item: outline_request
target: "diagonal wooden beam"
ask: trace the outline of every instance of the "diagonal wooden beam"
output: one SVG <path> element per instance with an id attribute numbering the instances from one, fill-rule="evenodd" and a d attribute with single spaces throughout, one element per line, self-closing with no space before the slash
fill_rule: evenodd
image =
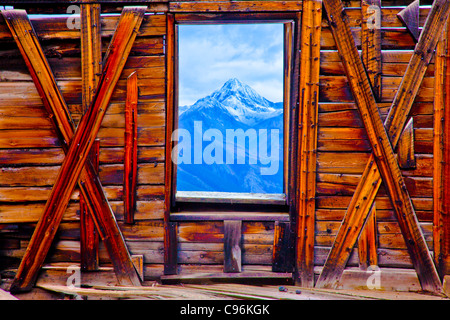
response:
<path id="1" fill-rule="evenodd" d="M 91 206 L 86 205 L 88 200 L 83 196 L 83 192 L 81 192 L 79 201 L 80 207 L 80 266 L 82 271 L 91 271 L 98 270 L 99 264 L 99 235 L 96 229 L 95 223 L 92 217 L 96 215 L 96 212 L 89 212 Z M 96 139 L 89 155 L 88 161 L 90 160 L 98 175 L 99 164 L 100 140 Z"/>
<path id="2" fill-rule="evenodd" d="M 376 235 L 377 231 L 376 222 L 376 208 L 375 203 L 371 209 L 366 224 L 362 230 L 359 236 L 358 241 L 358 249 L 359 265 L 360 269 L 365 270 L 371 266 L 376 266 L 378 263 L 376 247 Z"/>
<path id="3" fill-rule="evenodd" d="M 339 0 L 328 0 L 325 4 L 329 21 L 342 59 L 345 67 L 352 90 L 373 148 L 373 152 L 356 191 L 318 281 L 317 287 L 331 287 L 336 285 L 340 278 L 350 253 L 363 226 L 380 184 L 382 176 L 388 190 L 399 224 L 423 290 L 440 293 L 443 289 L 423 236 L 401 173 L 394 156 L 392 146 L 396 145 L 422 78 L 437 42 L 438 37 L 447 18 L 449 4 L 444 0 L 436 0 L 431 10 L 418 45 L 409 65 L 387 119 L 386 130 L 381 121 L 374 97 L 370 89 L 369 81 L 363 67 L 348 24 L 348 19 Z"/>
<path id="4" fill-rule="evenodd" d="M 42 265 L 66 208 L 74 187 L 83 169 L 90 148 L 94 141 L 114 88 L 125 63 L 146 9 L 146 7 L 125 7 L 123 11 L 106 56 L 105 69 L 99 84 L 99 89 L 88 112 L 82 118 L 79 127 L 72 139 L 61 137 L 68 144 L 72 140 L 65 159 L 59 173 L 54 187 L 26 251 L 10 290 L 17 291 L 30 290 L 36 278 L 38 271 Z M 90 199 L 91 212 L 97 212 L 95 222 L 102 238 L 105 242 L 114 264 L 115 270 L 121 283 L 131 285 L 140 285 L 139 279 L 135 271 L 123 238 L 110 208 L 110 214 L 100 214 L 94 209 L 109 206 L 106 201 L 101 200 L 106 198 L 102 190 L 100 182 L 91 164 L 87 162 L 88 169 L 85 181 L 81 176 L 80 183 L 83 195 Z M 68 133 L 72 130 L 70 116 L 63 100 L 52 76 L 49 82 L 41 83 L 39 78 L 40 72 L 31 72 L 45 105 L 56 110 L 55 117 L 61 133 Z M 25 34 L 34 35 L 29 38 L 22 37 L 26 40 L 31 42 L 18 43 L 22 54 L 28 49 L 28 53 L 34 53 L 36 58 L 46 62 L 25 11 L 16 10 L 3 13 L 16 39 Z M 40 66 L 47 75 L 52 75 L 48 63 L 44 63 Z M 31 71 L 34 66 L 26 59 L 28 65 Z M 42 94 L 48 90 L 48 95 Z M 14 32 L 18 29 L 19 33 Z"/>

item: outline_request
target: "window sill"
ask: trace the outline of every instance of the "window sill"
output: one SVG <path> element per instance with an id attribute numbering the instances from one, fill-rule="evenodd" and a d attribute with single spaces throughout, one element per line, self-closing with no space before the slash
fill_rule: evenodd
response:
<path id="1" fill-rule="evenodd" d="M 178 202 L 221 203 L 232 204 L 263 204 L 286 205 L 286 194 L 274 194 L 252 193 L 239 193 L 217 192 L 199 192 L 177 191 L 174 199 Z"/>
<path id="2" fill-rule="evenodd" d="M 271 213 L 263 212 L 231 212 L 210 211 L 206 212 L 179 212 L 170 214 L 170 221 L 220 221 L 229 220 L 252 221 L 276 221 L 289 222 L 289 214 L 282 212 L 269 212 Z"/>

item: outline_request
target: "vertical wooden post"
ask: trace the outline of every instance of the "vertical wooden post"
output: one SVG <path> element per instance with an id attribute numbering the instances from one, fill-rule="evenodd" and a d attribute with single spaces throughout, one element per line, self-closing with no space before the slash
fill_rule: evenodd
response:
<path id="1" fill-rule="evenodd" d="M 100 4 L 83 4 L 80 5 L 81 35 L 81 47 L 82 83 L 82 107 L 83 115 L 87 111 L 95 94 L 102 71 L 101 23 L 100 18 L 101 9 Z"/>
<path id="2" fill-rule="evenodd" d="M 137 107 L 138 97 L 137 74 L 135 70 L 127 79 L 127 98 L 125 108 L 125 130 L 124 175 L 123 197 L 124 201 L 124 221 L 129 224 L 134 224 L 134 214 L 136 206 L 137 169 Z"/>
<path id="3" fill-rule="evenodd" d="M 241 241 L 241 237 L 242 221 L 238 220 L 225 220 L 224 223 L 224 273 L 238 273 L 242 271 L 242 267 L 241 258 L 242 254 Z"/>
<path id="4" fill-rule="evenodd" d="M 450 24 L 447 23 L 436 51 L 435 74 L 434 126 L 433 189 L 434 197 L 433 201 L 434 207 L 433 239 L 434 241 L 434 258 L 441 278 L 450 273 L 450 198 L 449 196 L 450 184 L 450 110 L 449 106 L 450 100 L 450 42 L 448 38 L 450 31 Z"/>
<path id="5" fill-rule="evenodd" d="M 303 4 L 301 36 L 300 78 L 299 91 L 300 102 L 299 123 L 299 146 L 297 174 L 298 178 L 297 186 L 298 190 L 297 199 L 298 207 L 297 229 L 296 268 L 298 275 L 296 280 L 303 287 L 314 287 L 314 274 L 313 270 L 314 264 L 315 210 L 316 176 L 317 125 L 318 121 L 318 103 L 320 56 L 320 45 L 322 14 L 322 0 L 305 0 Z"/>
<path id="6" fill-rule="evenodd" d="M 84 115 L 88 109 L 97 89 L 98 82 L 102 71 L 101 37 L 100 4 L 81 4 L 80 21 L 81 19 L 81 53 L 82 75 L 82 110 Z M 96 270 L 98 267 L 98 242 L 99 244 L 98 234 L 95 229 L 95 225 L 91 214 L 87 214 L 88 207 L 85 199 L 82 193 L 80 195 L 80 224 L 81 228 L 80 239 L 81 265 L 81 269 L 87 271 Z M 94 167 L 98 171 L 98 157 L 91 157 Z M 99 144 L 97 142 L 91 151 L 91 156 L 98 151 Z M 94 164 L 97 163 L 97 168 Z"/>
<path id="7" fill-rule="evenodd" d="M 89 207 L 86 203 L 85 197 L 80 193 L 80 245 L 81 269 L 84 271 L 90 271 L 97 270 L 99 265 L 98 247 L 99 245 L 99 236 L 92 216 L 88 211 Z M 99 167 L 99 152 L 100 140 L 96 139 L 93 146 L 90 151 L 89 158 L 96 172 L 98 173 Z"/>
<path id="8" fill-rule="evenodd" d="M 167 14 L 166 50 L 166 120 L 165 167 L 165 185 L 164 230 L 164 275 L 177 274 L 177 252 L 176 239 L 177 235 L 173 231 L 174 226 L 170 221 L 170 212 L 172 201 L 172 181 L 173 177 L 172 162 L 172 143 L 171 139 L 174 123 L 175 114 L 174 111 L 174 91 L 175 83 L 174 79 L 175 75 L 175 22 L 173 14 Z"/>

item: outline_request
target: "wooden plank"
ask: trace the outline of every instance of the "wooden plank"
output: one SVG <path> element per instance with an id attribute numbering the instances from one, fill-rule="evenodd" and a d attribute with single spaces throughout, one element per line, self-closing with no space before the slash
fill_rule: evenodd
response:
<path id="1" fill-rule="evenodd" d="M 170 222 L 170 212 L 172 205 L 174 186 L 173 181 L 175 172 L 172 161 L 172 141 L 171 137 L 174 126 L 175 116 L 175 98 L 174 94 L 175 84 L 175 49 L 176 45 L 175 41 L 175 22 L 173 14 L 167 14 L 167 20 L 166 43 L 167 47 L 166 58 L 166 96 L 167 102 L 165 140 L 166 138 L 165 159 L 165 168 L 164 185 L 165 185 L 164 194 L 164 275 L 172 275 L 177 274 L 176 261 L 176 247 L 177 235 L 173 233 L 173 223 Z"/>
<path id="2" fill-rule="evenodd" d="M 441 278 L 450 273 L 450 238 L 449 217 L 450 203 L 448 195 L 449 186 L 450 168 L 449 162 L 450 134 L 448 128 L 450 128 L 450 118 L 448 105 L 450 98 L 447 91 L 450 84 L 450 73 L 449 69 L 450 61 L 448 54 L 450 49 L 449 34 L 449 26 L 448 21 L 436 50 L 436 90 L 434 106 L 434 125 L 433 148 L 434 157 L 433 160 L 433 190 L 434 196 L 433 215 L 434 227 L 433 231 L 434 247 L 434 257 Z"/>
<path id="3" fill-rule="evenodd" d="M 363 180 L 362 179 L 362 181 L 363 181 Z"/>
<path id="4" fill-rule="evenodd" d="M 298 274 L 297 280 L 303 287 L 314 287 L 313 269 L 314 263 L 314 220 L 315 214 L 317 141 L 318 137 L 317 127 L 318 121 L 319 75 L 320 65 L 320 45 L 322 13 L 322 1 L 304 0 L 303 5 L 301 29 L 300 81 L 299 86 L 300 105 L 299 119 L 299 141 L 297 167 L 298 176 L 297 185 L 297 229 L 298 233 L 296 247 L 297 254 L 296 267 Z"/>
<path id="5" fill-rule="evenodd" d="M 260 278 L 269 279 L 292 279 L 292 273 L 277 273 L 269 271 L 245 271 L 245 270 L 240 273 L 224 273 L 217 270 L 216 272 L 198 272 L 189 273 L 183 272 L 178 275 L 167 275 L 161 277 L 162 280 L 176 280 L 199 279 L 262 279 Z M 194 267 L 198 268 L 197 266 Z M 204 266 L 201 267 L 204 268 Z"/>
<path id="6" fill-rule="evenodd" d="M 96 91 L 98 83 L 102 70 L 102 58 L 101 39 L 100 4 L 82 4 L 80 7 L 81 59 L 82 82 L 82 108 L 83 112 L 86 112 Z"/>
<path id="7" fill-rule="evenodd" d="M 171 239 L 169 244 L 172 247 L 166 248 L 166 241 L 164 241 L 164 270 L 164 275 L 176 275 L 178 272 L 177 268 L 178 266 L 178 249 L 177 251 L 178 243 L 178 222 L 164 222 L 164 240 L 168 237 Z M 167 251 L 170 254 L 166 254 Z"/>
<path id="8" fill-rule="evenodd" d="M 381 0 L 361 0 L 361 11 L 362 15 L 361 32 L 361 38 L 362 60 L 368 74 L 369 80 L 375 97 L 377 101 L 381 101 L 381 74 L 382 70 L 381 39 Z"/>
<path id="9" fill-rule="evenodd" d="M 242 261 L 241 254 L 242 256 L 241 240 L 242 232 L 241 234 L 242 225 L 242 221 L 230 220 L 225 220 L 224 223 L 224 273 L 238 273 L 242 271 Z"/>
<path id="10" fill-rule="evenodd" d="M 374 204 L 371 209 L 368 219 L 359 237 L 358 242 L 358 253 L 360 265 L 360 269 L 366 270 L 370 266 L 376 266 L 378 261 L 377 256 L 377 230 L 376 209 L 376 205 Z"/>
<path id="11" fill-rule="evenodd" d="M 405 27 L 403 23 L 398 19 L 398 13 L 404 9 L 406 5 L 399 3 L 395 5 L 387 4 L 385 0 L 383 3 L 383 7 L 380 7 L 381 16 L 382 16 L 381 26 L 394 28 Z M 350 18 L 349 23 L 351 28 L 356 28 L 360 26 L 361 18 L 361 4 L 360 0 L 356 0 L 358 1 L 353 1 L 358 4 L 354 7 L 348 7 L 346 2 L 344 9 L 349 17 Z M 429 12 L 430 6 L 424 6 L 420 7 L 419 26 L 423 27 Z M 323 22 L 323 26 L 329 26 L 328 22 L 324 20 Z"/>
<path id="12" fill-rule="evenodd" d="M 124 174 L 124 184 L 123 188 L 124 196 L 124 218 L 127 223 L 132 224 L 134 221 L 134 214 L 136 206 L 137 168 L 138 170 L 137 161 L 137 154 L 138 150 L 137 143 L 137 133 L 138 129 L 137 116 L 138 87 L 137 82 L 137 73 L 133 72 L 128 78 L 126 106 L 125 113 L 125 127 Z"/>
<path id="13" fill-rule="evenodd" d="M 175 212 L 171 213 L 170 217 L 171 221 L 217 221 L 230 220 L 253 221 L 277 221 L 288 222 L 290 218 L 288 213 L 281 212 L 277 213 L 267 212 L 229 211 L 223 211 L 201 212 L 198 211 L 192 212 L 181 211 L 183 212 Z"/>
<path id="14" fill-rule="evenodd" d="M 102 69 L 101 41 L 100 8 L 100 4 L 82 4 L 80 13 L 81 27 L 80 31 L 81 37 L 81 47 L 82 108 L 84 114 L 87 110 L 95 94 Z M 89 207 L 86 203 L 86 200 L 82 194 L 80 200 L 80 247 L 80 262 L 82 270 L 88 270 L 90 271 L 98 269 L 98 251 L 99 237 L 92 217 L 95 213 L 88 214 Z M 97 138 L 90 153 L 91 161 L 94 165 L 94 169 L 98 172 L 99 149 L 100 144 Z"/>
<path id="15" fill-rule="evenodd" d="M 126 7 L 123 11 L 115 34 L 107 52 L 103 74 L 99 84 L 99 88 L 91 106 L 83 117 L 74 135 L 56 182 L 47 203 L 42 216 L 37 225 L 26 252 L 10 289 L 14 291 L 31 289 L 40 268 L 46 256 L 68 203 L 73 189 L 84 166 L 88 152 L 94 141 L 106 109 L 133 42 L 145 11 L 146 7 Z M 140 284 L 127 250 L 122 240 L 122 247 L 116 247 L 117 253 L 124 263 L 114 265 L 120 282 L 136 285 Z M 28 30 L 32 29 L 24 11 L 19 11 L 22 15 L 20 19 L 18 11 L 14 11 L 15 15 L 6 18 L 10 24 L 22 24 L 29 25 Z"/>
<path id="16" fill-rule="evenodd" d="M 173 13 L 190 12 L 200 13 L 201 12 L 209 12 L 207 13 L 216 12 L 243 12 L 241 11 L 250 12 L 277 12 L 302 11 L 302 1 L 231 1 L 214 1 L 210 2 L 196 1 L 190 1 L 186 2 L 169 2 L 169 12 Z"/>
<path id="17" fill-rule="evenodd" d="M 274 238 L 273 250 L 272 265 L 272 272 L 292 272 L 293 267 L 291 241 L 291 230 L 289 222 L 285 222 L 275 221 Z"/>
<path id="18" fill-rule="evenodd" d="M 350 87 L 349 87 L 347 78 L 343 76 L 334 76 L 320 75 L 320 82 L 321 89 L 320 94 L 320 101 L 325 102 L 353 102 L 354 100 Z M 397 92 L 400 83 L 402 78 L 398 77 L 381 77 L 382 87 L 382 98 L 381 102 L 385 103 L 393 101 Z M 434 78 L 430 77 L 425 78 L 421 85 L 415 100 L 417 102 L 432 102 L 434 93 L 433 88 Z"/>
<path id="19" fill-rule="evenodd" d="M 29 25 L 27 29 L 31 31 L 23 36 L 22 30 L 17 32 L 17 43 L 22 54 L 35 81 L 35 84 L 44 100 L 44 103 L 49 113 L 54 115 L 52 119 L 60 119 L 61 125 L 55 122 L 55 126 L 63 142 L 62 144 L 64 151 L 67 151 L 68 145 L 74 130 L 74 126 L 70 118 L 67 108 L 59 90 L 55 90 L 57 86 L 50 72 L 50 68 L 43 55 L 39 44 L 28 38 L 32 35 L 37 39 L 26 17 L 23 20 L 25 25 Z M 98 180 L 92 180 L 87 172 L 85 173 L 86 185 L 80 185 L 85 195 L 89 205 L 96 204 L 95 212 L 104 213 L 97 216 L 98 223 L 101 227 L 103 234 L 109 233 L 109 237 L 105 237 L 105 242 L 111 254 L 112 260 L 119 264 L 122 257 L 115 255 L 116 249 L 123 240 L 121 237 L 120 231 L 115 223 L 114 215 L 105 198 Z M 91 164 L 87 166 L 88 170 L 94 170 Z M 22 45 L 22 42 L 28 44 L 28 46 Z M 95 200 L 96 197 L 101 200 Z M 50 85 L 45 87 L 42 85 Z M 119 242 L 118 246 L 115 242 Z M 89 189 L 94 191 L 87 191 Z M 96 174 L 90 175 L 95 176 Z"/>
<path id="20" fill-rule="evenodd" d="M 184 222 L 180 221 L 178 227 L 178 239 L 179 243 L 183 243 L 187 242 L 194 243 L 223 243 L 224 236 L 223 221 L 206 221 Z M 242 240 L 243 244 L 248 244 L 272 246 L 273 244 L 274 226 L 274 222 L 244 221 L 242 224 Z M 267 253 L 271 262 L 272 252 L 270 249 Z M 222 249 L 219 251 L 223 251 L 223 247 Z"/>
<path id="21" fill-rule="evenodd" d="M 45 17 L 39 16 L 35 16 L 30 19 L 34 28 L 40 39 L 45 40 L 56 39 L 60 40 L 79 39 L 80 35 L 78 29 L 69 29 L 67 26 L 67 17 L 50 15 Z M 140 32 L 140 36 L 163 36 L 165 33 L 165 15 L 157 14 L 146 14 L 144 18 Z M 105 38 L 112 37 L 120 15 L 101 15 L 100 25 L 96 25 L 101 28 L 101 36 Z M 0 39 L 6 41 L 12 39 L 11 34 L 7 32 L 7 28 L 3 28 L 4 24 L 0 22 Z M 85 1 L 83 4 L 87 4 Z"/>
<path id="22" fill-rule="evenodd" d="M 85 197 L 81 193 L 80 198 L 80 261 L 81 269 L 85 271 L 90 271 L 97 270 L 99 265 L 98 252 L 99 240 L 99 236 L 96 229 L 94 221 L 92 217 L 95 213 L 88 212 L 89 207 L 86 203 Z M 89 155 L 90 160 L 93 164 L 94 169 L 97 173 L 99 169 L 99 156 L 100 144 L 99 139 L 96 139 Z"/>
<path id="23" fill-rule="evenodd" d="M 412 116 L 406 125 L 398 142 L 397 150 L 398 158 L 399 165 L 401 169 L 412 169 L 416 167 L 415 153 L 414 148 L 414 122 Z"/>
<path id="24" fill-rule="evenodd" d="M 297 15 L 300 11 L 290 11 L 270 12 L 270 11 L 246 13 L 245 11 L 235 12 L 231 14 L 224 12 L 219 12 L 211 13 L 201 11 L 203 12 L 177 13 L 174 14 L 176 23 L 191 23 L 194 21 L 204 24 L 233 23 L 244 20 L 249 22 L 258 23 L 267 22 L 267 20 L 271 20 L 273 22 L 285 22 L 292 19 L 292 20 L 297 19 Z"/>
<path id="25" fill-rule="evenodd" d="M 444 215 L 444 200 L 445 196 L 443 167 L 444 167 L 443 159 L 445 150 L 444 141 L 445 107 L 446 88 L 445 90 L 446 72 L 445 74 L 447 60 L 446 55 L 448 47 L 448 22 L 446 28 L 444 29 L 436 50 L 436 79 L 435 86 L 436 86 L 434 103 L 433 154 L 433 193 L 434 197 L 433 210 L 433 221 L 434 227 L 433 231 L 434 247 L 434 260 L 441 277 L 445 272 L 445 263 L 443 263 L 442 255 L 441 251 L 443 246 L 442 244 L 444 239 L 443 233 L 444 227 L 443 221 Z"/>
<path id="26" fill-rule="evenodd" d="M 27 186 L 32 187 L 39 187 L 52 186 L 59 171 L 59 166 L 53 166 L 38 166 L 4 167 L 2 173 L 2 180 L 0 180 L 0 186 L 23 187 Z M 138 185 L 156 185 L 158 184 L 163 185 L 164 181 L 164 164 L 159 162 L 153 162 L 149 163 L 142 163 L 138 164 Z M 100 181 L 106 185 L 119 185 L 123 186 L 123 177 L 124 173 L 123 168 L 123 164 L 107 164 L 103 165 L 100 165 Z"/>
<path id="27" fill-rule="evenodd" d="M 415 41 L 418 41 L 420 35 L 419 24 L 420 1 L 421 0 L 415 0 L 397 14 L 398 17 L 404 24 L 413 37 L 414 37 Z"/>
<path id="28" fill-rule="evenodd" d="M 342 4 L 338 1 L 333 2 L 327 2 L 327 12 L 342 58 L 350 54 L 354 57 L 350 60 L 342 59 L 347 70 L 354 95 L 361 111 L 373 150 L 372 156 L 377 162 L 375 167 L 375 161 L 371 160 L 366 170 L 373 171 L 377 165 L 388 189 L 404 236 L 415 267 L 424 290 L 435 292 L 441 292 L 442 286 L 420 230 L 416 216 L 399 168 L 394 157 L 391 145 L 389 143 L 389 136 L 393 146 L 397 144 L 399 135 L 395 130 L 401 130 L 403 125 L 396 127 L 393 123 L 398 122 L 402 123 L 402 111 L 397 111 L 400 107 L 403 111 L 411 109 L 403 107 L 408 99 L 412 99 L 411 90 L 407 93 L 400 90 L 391 110 L 394 114 L 399 113 L 399 117 L 388 117 L 386 126 L 390 135 L 386 132 L 379 115 L 374 98 L 370 90 L 367 77 L 362 66 L 349 28 L 342 16 Z M 424 36 L 418 41 L 422 40 L 426 45 L 434 48 L 437 42 L 437 37 L 435 33 L 441 30 L 442 18 L 445 22 L 448 15 L 448 3 L 436 1 L 433 6 L 423 32 Z M 335 263 L 340 255 L 326 260 L 330 263 L 325 265 L 323 274 L 319 277 L 318 284 L 322 286 L 326 286 L 339 280 L 343 267 L 337 269 Z M 407 84 L 415 75 L 423 76 L 426 65 L 419 60 L 416 64 L 411 62 L 412 68 L 408 68 L 405 78 Z M 377 174 L 373 178 L 377 190 L 380 183 Z M 348 258 L 348 254 L 344 255 L 343 266 Z M 365 213 L 371 208 L 366 205 Z M 413 88 L 419 84 L 410 83 Z M 352 240 L 349 249 L 355 244 Z M 364 225 L 360 224 L 358 230 Z M 425 60 L 422 53 L 421 59 Z M 418 71 L 412 70 L 418 67 Z M 360 192 L 354 194 L 359 196 Z M 366 213 L 363 222 L 367 217 Z"/>

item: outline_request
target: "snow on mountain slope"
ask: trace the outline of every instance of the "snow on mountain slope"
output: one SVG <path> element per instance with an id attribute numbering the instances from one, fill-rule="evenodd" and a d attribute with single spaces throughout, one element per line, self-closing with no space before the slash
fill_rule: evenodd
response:
<path id="1" fill-rule="evenodd" d="M 216 110 L 220 109 L 224 109 L 239 122 L 249 126 L 252 126 L 261 121 L 281 114 L 283 110 L 279 106 L 279 104 L 274 103 L 264 98 L 249 86 L 240 82 L 237 78 L 232 78 L 225 83 L 219 90 L 217 90 L 210 95 L 197 101 L 195 104 L 188 108 L 184 107 L 186 111 L 182 114 L 193 112 L 205 111 L 206 109 L 213 108 Z"/>
<path id="2" fill-rule="evenodd" d="M 197 149 L 194 148 L 194 132 L 198 133 L 200 122 L 202 134 L 209 129 L 215 129 L 221 132 L 223 139 L 223 155 L 233 149 L 235 154 L 245 154 L 245 164 L 225 164 L 225 158 L 222 164 L 194 164 L 192 160 L 191 164 L 184 163 L 178 164 L 177 179 L 177 190 L 182 191 L 248 192 L 253 193 L 283 193 L 283 102 L 274 103 L 264 98 L 249 86 L 234 78 L 227 81 L 220 89 L 201 99 L 191 106 L 184 106 L 179 112 L 178 128 L 185 129 L 191 134 L 192 138 L 191 142 L 192 158 Z M 272 154 L 272 152 L 279 152 L 278 172 L 273 175 L 261 175 L 261 168 L 269 166 L 260 162 L 255 164 L 255 159 L 260 159 L 261 153 L 258 142 L 261 138 L 258 133 L 262 129 L 269 131 L 278 129 L 279 133 L 278 150 L 271 150 L 271 143 L 268 144 L 264 154 Z M 246 137 L 245 150 L 241 149 L 243 145 L 227 144 L 225 140 L 227 129 L 248 131 L 250 128 L 256 132 L 256 136 Z M 258 153 L 254 154 L 248 149 L 250 145 L 258 145 Z M 211 142 L 203 141 L 201 146 L 205 148 Z M 250 165 L 250 158 L 254 161 Z M 266 135 L 270 138 L 270 132 Z"/>

